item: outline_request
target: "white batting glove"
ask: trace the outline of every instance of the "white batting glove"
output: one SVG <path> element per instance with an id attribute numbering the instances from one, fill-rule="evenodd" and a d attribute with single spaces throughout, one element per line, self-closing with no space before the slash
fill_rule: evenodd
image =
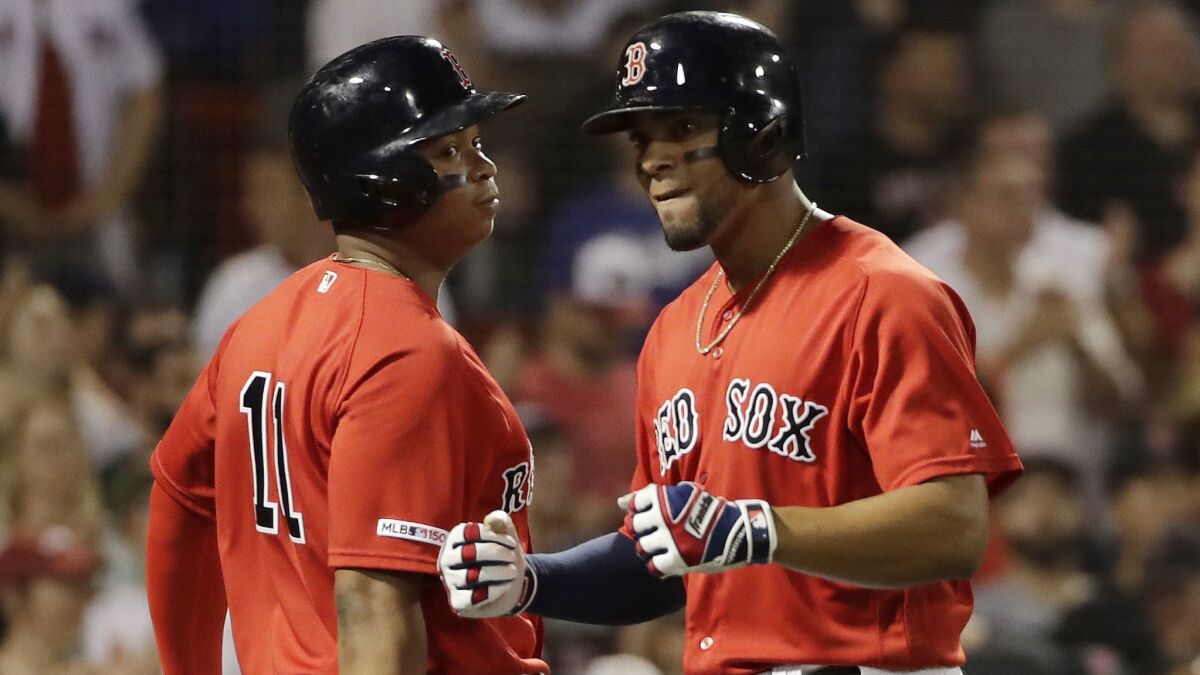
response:
<path id="1" fill-rule="evenodd" d="M 525 556 L 517 537 L 516 529 L 508 513 L 499 510 L 488 514 L 483 523 L 461 523 L 450 530 L 438 558 L 438 566 L 452 608 L 459 616 L 478 619 L 512 615 L 522 611 L 532 597 L 537 578 L 527 569 Z"/>
<path id="2" fill-rule="evenodd" d="M 620 499 L 617 504 L 626 511 L 625 525 L 635 538 L 637 554 L 647 563 L 648 572 L 659 577 L 679 576 L 693 572 L 708 573 L 720 572 L 752 564 L 765 564 L 771 562 L 777 543 L 777 536 L 770 506 L 765 501 L 753 499 L 730 500 L 711 494 L 692 481 L 673 485 L 650 484 Z"/>

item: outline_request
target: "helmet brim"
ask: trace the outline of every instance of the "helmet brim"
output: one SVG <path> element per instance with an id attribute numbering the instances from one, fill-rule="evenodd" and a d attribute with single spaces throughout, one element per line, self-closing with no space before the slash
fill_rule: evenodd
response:
<path id="1" fill-rule="evenodd" d="M 584 132 L 593 135 L 603 135 L 625 131 L 632 127 L 632 118 L 634 114 L 646 112 L 653 113 L 665 113 L 708 109 L 708 106 L 673 105 L 634 105 L 632 106 L 621 106 L 608 109 L 594 115 L 583 122 L 581 127 Z"/>
<path id="2" fill-rule="evenodd" d="M 512 108 L 525 101 L 526 95 L 504 92 L 471 93 L 461 102 L 442 110 L 419 123 L 404 134 L 403 141 L 410 144 L 451 134 L 478 123 L 498 113 Z"/>

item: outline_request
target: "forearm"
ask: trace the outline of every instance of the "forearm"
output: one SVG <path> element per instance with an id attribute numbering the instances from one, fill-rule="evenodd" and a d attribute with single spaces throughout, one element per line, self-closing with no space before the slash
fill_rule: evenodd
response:
<path id="1" fill-rule="evenodd" d="M 178 674 L 220 673 L 226 602 L 220 564 L 215 523 L 181 506 L 156 484 L 152 487 L 150 519 L 147 541 L 147 583 L 150 609 L 163 671 L 166 675 Z"/>
<path id="2" fill-rule="evenodd" d="M 592 540 L 566 551 L 553 554 L 537 554 L 529 556 L 528 563 L 537 578 L 537 589 L 526 611 L 546 617 L 581 623 L 608 625 L 621 625 L 644 622 L 676 611 L 684 605 L 685 595 L 681 579 L 658 579 L 649 573 L 644 562 L 636 553 L 633 542 L 619 533 L 612 533 Z"/>
<path id="3" fill-rule="evenodd" d="M 419 579 L 414 576 L 356 570 L 338 570 L 335 574 L 335 594 L 338 616 L 339 672 L 343 675 L 417 675 L 426 673 L 427 635 L 420 603 Z"/>
<path id="4" fill-rule="evenodd" d="M 902 588 L 952 578 L 971 577 L 980 562 L 987 539 L 987 499 L 985 482 L 979 474 L 948 477 L 828 508 L 773 507 L 778 542 L 772 561 L 797 571 L 860 586 L 878 588 Z"/>

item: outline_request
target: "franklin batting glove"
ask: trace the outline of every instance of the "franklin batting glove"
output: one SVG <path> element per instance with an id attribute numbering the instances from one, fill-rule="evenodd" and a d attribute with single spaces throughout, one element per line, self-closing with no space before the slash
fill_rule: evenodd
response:
<path id="1" fill-rule="evenodd" d="M 651 484 L 621 499 L 627 511 L 625 526 L 635 536 L 637 553 L 645 560 L 650 573 L 660 577 L 681 575 L 692 572 L 713 573 L 748 565 L 770 563 L 776 546 L 777 536 L 770 507 L 765 501 L 751 499 L 730 501 L 707 492 L 691 481 L 669 486 Z"/>
<path id="2" fill-rule="evenodd" d="M 453 610 L 460 616 L 468 618 L 487 618 L 518 614 L 528 605 L 536 588 L 536 577 L 527 566 L 524 553 L 516 536 L 516 530 L 508 514 L 502 511 L 495 511 L 488 515 L 483 523 L 460 523 L 450 531 L 438 557 L 438 567 Z"/>

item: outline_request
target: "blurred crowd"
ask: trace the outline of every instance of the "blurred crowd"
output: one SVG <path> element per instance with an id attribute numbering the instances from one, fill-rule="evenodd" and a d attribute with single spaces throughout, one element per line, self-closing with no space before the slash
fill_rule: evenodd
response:
<path id="1" fill-rule="evenodd" d="M 286 115 L 291 98 L 311 71 L 342 51 L 379 36 L 409 33 L 439 36 L 482 87 L 528 93 L 531 102 L 483 129 L 485 146 L 498 165 L 503 204 L 493 235 L 453 272 L 441 299 L 442 311 L 475 344 L 522 413 L 539 460 L 531 518 L 536 547 L 556 551 L 618 526 L 617 506 L 633 468 L 634 363 L 640 340 L 658 310 L 713 261 L 709 253 L 667 251 L 623 138 L 587 139 L 577 125 L 609 97 L 623 39 L 648 18 L 681 8 L 732 9 L 774 28 L 801 62 L 810 157 L 797 166 L 798 181 L 822 207 L 878 228 L 955 288 L 975 318 L 978 371 L 1027 465 L 1026 476 L 995 502 L 992 545 L 976 582 L 976 614 L 963 637 L 972 674 L 1200 675 L 1200 2 L 1139 0 L 154 0 L 0 0 L 0 673 L 158 673 L 145 595 L 143 557 L 150 478 L 146 458 L 228 324 L 294 270 L 332 252 L 332 234 L 312 213 L 287 154 Z M 678 674 L 682 618 L 619 629 L 549 623 L 546 655 L 558 674 Z"/>

